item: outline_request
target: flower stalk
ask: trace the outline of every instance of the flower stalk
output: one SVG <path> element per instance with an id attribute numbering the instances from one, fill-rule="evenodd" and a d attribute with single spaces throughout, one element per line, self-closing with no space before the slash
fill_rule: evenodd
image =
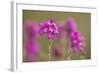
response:
<path id="1" fill-rule="evenodd" d="M 48 56 L 50 62 L 51 59 L 51 52 L 52 44 L 52 40 L 49 40 L 49 45 L 48 49 L 49 51 Z"/>

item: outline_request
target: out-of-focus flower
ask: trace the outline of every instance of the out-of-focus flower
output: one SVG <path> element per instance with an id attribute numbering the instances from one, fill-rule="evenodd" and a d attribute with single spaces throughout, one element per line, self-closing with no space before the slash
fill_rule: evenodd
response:
<path id="1" fill-rule="evenodd" d="M 78 31 L 77 27 L 77 23 L 75 21 L 72 17 L 69 17 L 66 24 L 67 24 L 65 28 L 67 27 L 67 31 L 69 32 L 73 32 Z"/>
<path id="2" fill-rule="evenodd" d="M 31 54 L 33 54 L 34 55 L 39 53 L 40 48 L 38 42 L 32 39 L 29 39 L 26 44 L 26 48 L 27 48 L 28 55 Z"/>
<path id="3" fill-rule="evenodd" d="M 27 40 L 25 44 L 26 49 L 26 53 L 29 61 L 35 61 L 37 58 L 37 56 L 40 51 L 40 47 L 38 42 L 39 32 L 38 34 L 39 29 L 39 25 L 34 22 L 29 20 L 30 21 L 26 21 L 24 25 L 25 33 L 27 35 L 24 35 L 28 37 L 26 38 Z"/>
<path id="4" fill-rule="evenodd" d="M 53 51 L 53 56 L 56 58 L 60 58 L 63 54 L 62 49 L 60 48 L 54 48 Z"/>
<path id="5" fill-rule="evenodd" d="M 39 34 L 38 32 L 39 30 L 39 25 L 36 23 L 30 20 L 28 21 L 26 21 L 25 24 L 25 30 L 28 37 L 29 38 L 34 38 L 34 39 L 38 38 Z"/>
<path id="6" fill-rule="evenodd" d="M 77 53 L 83 50 L 85 45 L 85 39 L 81 32 L 78 31 L 76 22 L 75 21 L 73 18 L 69 17 L 67 21 L 66 28 L 67 26 L 66 30 L 68 31 L 66 31 L 68 35 L 70 40 L 71 40 L 71 45 L 72 51 L 77 52 Z"/>
<path id="7" fill-rule="evenodd" d="M 49 40 L 50 39 L 54 39 L 59 33 L 58 28 L 55 22 L 53 22 L 55 21 L 51 19 L 46 22 L 44 22 L 40 23 L 40 32 L 39 30 L 40 34 L 47 34 Z"/>
<path id="8" fill-rule="evenodd" d="M 28 39 L 27 43 L 26 44 L 26 49 L 27 57 L 28 61 L 32 62 L 37 61 L 38 55 L 38 54 L 40 51 L 40 47 L 37 41 L 35 41 L 32 39 Z"/>
<path id="9" fill-rule="evenodd" d="M 63 39 L 65 32 L 63 25 L 59 25 L 58 27 L 59 33 L 57 37 L 58 40 L 61 39 L 59 40 Z"/>
<path id="10" fill-rule="evenodd" d="M 71 45 L 72 51 L 77 52 L 77 53 L 84 50 L 85 43 L 85 39 L 83 35 L 82 36 L 81 32 L 71 32 L 70 35 Z"/>

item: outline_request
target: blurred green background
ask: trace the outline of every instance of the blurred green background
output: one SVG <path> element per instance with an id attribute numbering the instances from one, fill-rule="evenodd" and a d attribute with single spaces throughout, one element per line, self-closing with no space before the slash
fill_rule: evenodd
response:
<path id="1" fill-rule="evenodd" d="M 91 57 L 91 15 L 90 13 L 86 13 L 72 12 L 66 12 L 50 11 L 45 11 L 29 10 L 23 10 L 23 16 L 22 14 L 23 18 L 23 23 L 28 20 L 32 20 L 38 23 L 39 24 L 41 22 L 49 20 L 50 18 L 54 18 L 54 19 L 58 25 L 61 25 L 66 23 L 67 19 L 69 16 L 73 18 L 76 22 L 78 26 L 78 30 L 83 33 L 84 36 L 86 40 L 86 44 L 85 48 L 84 48 L 86 52 L 85 57 L 85 59 L 90 59 Z M 57 40 L 53 42 L 53 46 L 58 46 L 61 50 L 63 52 L 63 56 L 59 58 L 55 58 L 54 55 L 53 57 L 51 52 L 51 61 L 54 61 L 67 60 L 68 54 L 68 50 L 70 47 L 69 39 L 62 38 L 61 40 Z M 48 61 L 48 41 L 45 37 L 41 37 L 39 40 L 39 42 L 41 46 L 41 51 L 38 57 L 38 61 Z M 80 60 L 80 56 L 81 54 L 72 53 L 71 61 L 72 60 Z M 24 46 L 23 48 L 23 62 L 28 62 L 27 58 L 26 58 L 27 56 L 25 52 L 26 52 L 26 50 Z M 26 44 L 24 44 L 25 42 L 25 38 L 23 38 L 23 46 Z M 25 37 L 24 33 L 23 36 L 24 37 Z M 24 27 L 24 24 L 23 25 Z"/>

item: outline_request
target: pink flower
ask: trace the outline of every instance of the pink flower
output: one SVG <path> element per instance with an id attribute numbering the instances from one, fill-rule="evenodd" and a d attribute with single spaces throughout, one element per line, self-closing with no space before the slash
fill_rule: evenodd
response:
<path id="1" fill-rule="evenodd" d="M 26 46 L 28 54 L 33 54 L 34 55 L 39 53 L 40 46 L 39 46 L 38 42 L 32 39 L 29 39 L 26 44 Z"/>
<path id="2" fill-rule="evenodd" d="M 84 50 L 85 43 L 85 39 L 81 32 L 78 31 L 77 25 L 74 19 L 70 17 L 69 17 L 67 21 L 67 23 L 65 29 L 67 27 L 66 31 L 71 41 L 71 47 L 72 51 L 79 53 L 79 52 Z"/>
<path id="3" fill-rule="evenodd" d="M 72 51 L 77 52 L 77 53 L 84 50 L 83 47 L 84 49 L 85 43 L 85 39 L 81 33 L 82 32 L 71 32 L 70 35 L 71 45 Z"/>
<path id="4" fill-rule="evenodd" d="M 68 31 L 69 32 L 73 32 L 74 30 L 74 32 L 78 30 L 77 28 L 77 24 L 73 18 L 71 17 L 69 17 L 66 24 L 68 25 L 66 26 Z"/>
<path id="5" fill-rule="evenodd" d="M 24 31 L 25 34 L 24 35 L 28 37 L 26 38 L 27 40 L 25 43 L 26 52 L 28 60 L 31 61 L 35 61 L 39 52 L 40 52 L 40 47 L 38 42 L 39 32 L 38 34 L 39 29 L 39 25 L 34 22 L 29 20 L 30 21 L 26 21 L 24 25 L 24 29 L 25 33 Z"/>
<path id="6" fill-rule="evenodd" d="M 63 53 L 61 48 L 57 48 L 57 47 L 53 49 L 53 56 L 57 58 L 58 58 L 62 57 Z"/>
<path id="7" fill-rule="evenodd" d="M 54 39 L 59 33 L 58 28 L 55 22 L 53 21 L 55 20 L 50 19 L 52 20 L 47 20 L 49 21 L 45 22 L 40 23 L 40 32 L 39 30 L 40 34 L 47 34 L 49 40 L 50 39 Z"/>
<path id="8" fill-rule="evenodd" d="M 25 22 L 25 31 L 29 39 L 30 38 L 34 38 L 35 39 L 39 37 L 39 32 L 38 34 L 39 29 L 39 25 L 36 23 L 30 20 L 29 20 Z"/>

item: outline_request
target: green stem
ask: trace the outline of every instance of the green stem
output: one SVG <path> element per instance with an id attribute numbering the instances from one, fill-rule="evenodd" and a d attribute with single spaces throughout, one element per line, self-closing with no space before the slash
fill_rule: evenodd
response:
<path id="1" fill-rule="evenodd" d="M 51 52 L 52 44 L 52 40 L 49 40 L 49 49 L 48 47 L 49 51 L 48 56 L 49 58 L 49 62 L 51 59 Z"/>

